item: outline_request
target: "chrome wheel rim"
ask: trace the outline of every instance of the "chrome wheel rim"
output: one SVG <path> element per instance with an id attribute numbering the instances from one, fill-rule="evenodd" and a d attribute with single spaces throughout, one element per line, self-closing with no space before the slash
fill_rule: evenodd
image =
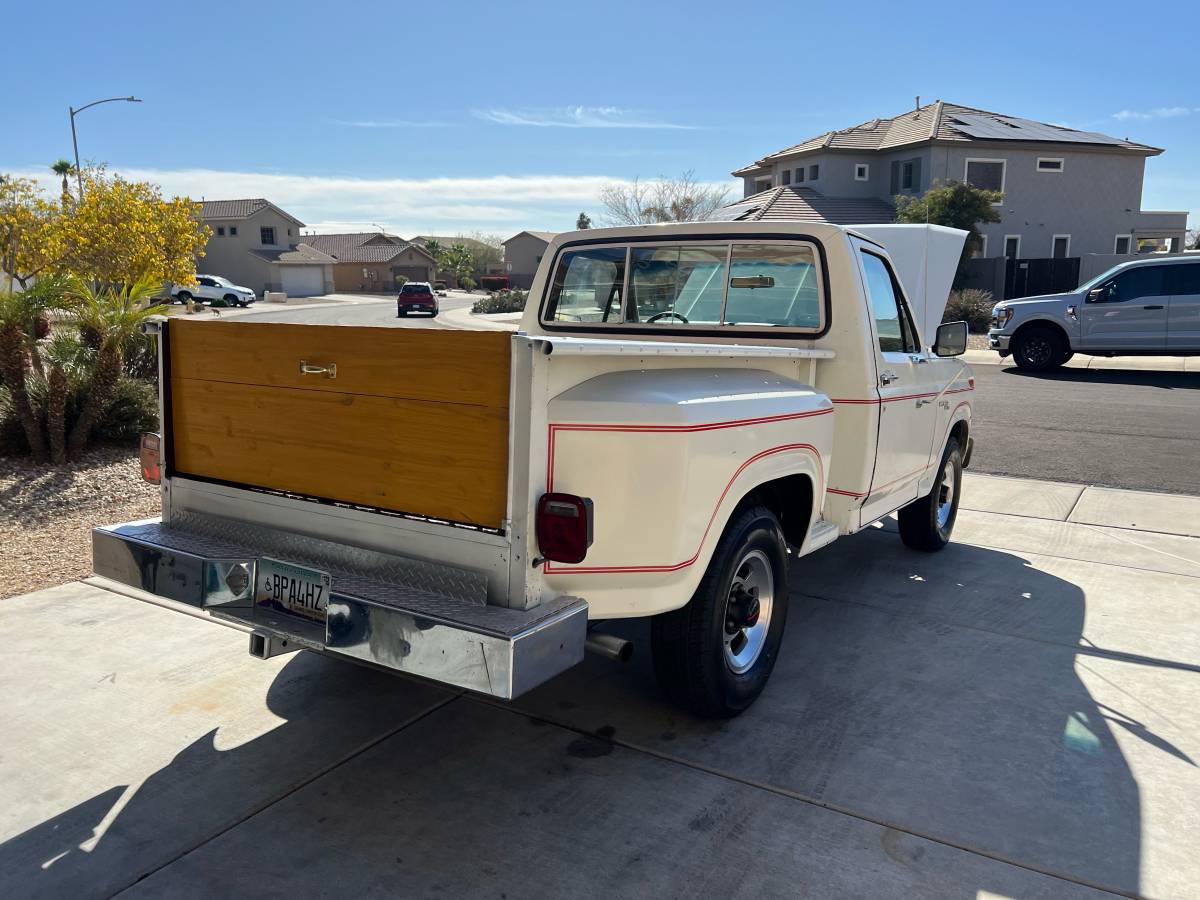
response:
<path id="1" fill-rule="evenodd" d="M 723 650 L 726 663 L 733 673 L 741 674 L 750 669 L 761 655 L 770 628 L 774 594 L 774 578 L 770 560 L 763 551 L 755 549 L 746 553 L 735 568 L 725 607 L 723 634 Z"/>
<path id="2" fill-rule="evenodd" d="M 939 495 L 937 513 L 938 528 L 944 530 L 947 526 L 953 509 L 955 497 L 955 469 L 953 459 L 947 459 L 942 471 L 939 487 Z"/>

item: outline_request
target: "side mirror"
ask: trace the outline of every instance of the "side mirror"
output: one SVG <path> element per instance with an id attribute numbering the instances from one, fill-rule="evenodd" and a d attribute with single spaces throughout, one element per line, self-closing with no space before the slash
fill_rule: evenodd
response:
<path id="1" fill-rule="evenodd" d="M 1092 303 L 1101 302 L 1107 298 L 1108 290 L 1107 284 L 1099 287 L 1094 288 L 1087 293 L 1087 302 Z"/>
<path id="2" fill-rule="evenodd" d="M 951 357 L 958 356 L 964 353 L 967 346 L 968 326 L 965 321 L 944 323 L 938 326 L 935 337 L 934 352 L 939 357 Z"/>

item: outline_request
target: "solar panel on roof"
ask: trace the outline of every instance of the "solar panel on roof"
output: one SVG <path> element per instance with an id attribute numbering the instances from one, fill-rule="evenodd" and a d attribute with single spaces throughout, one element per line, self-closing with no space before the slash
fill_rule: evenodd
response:
<path id="1" fill-rule="evenodd" d="M 983 139 L 1046 141 L 1113 145 L 1121 143 L 1116 139 L 1098 132 L 1085 132 L 1020 118 L 974 114 L 954 114 L 949 124 L 956 130 L 968 136 Z"/>

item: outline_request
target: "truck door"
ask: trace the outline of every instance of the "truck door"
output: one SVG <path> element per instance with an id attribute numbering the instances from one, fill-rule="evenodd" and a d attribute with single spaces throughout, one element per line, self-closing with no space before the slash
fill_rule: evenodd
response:
<path id="1" fill-rule="evenodd" d="M 1196 352 L 1200 350 L 1200 263 L 1188 262 L 1167 266 L 1167 288 L 1170 293 L 1168 300 L 1168 319 L 1167 348 L 1171 350 Z"/>
<path id="2" fill-rule="evenodd" d="M 1113 278 L 1088 292 L 1078 313 L 1080 320 L 1080 350 L 1165 350 L 1167 340 L 1167 289 L 1164 277 L 1165 265 L 1133 266 L 1122 271 Z"/>
<path id="3" fill-rule="evenodd" d="M 864 520 L 876 512 L 882 515 L 916 498 L 918 481 L 928 466 L 932 434 L 937 420 L 937 396 L 944 386 L 937 383 L 937 367 L 930 365 L 928 354 L 921 346 L 911 313 L 899 282 L 888 261 L 863 245 L 859 250 L 863 280 L 869 300 L 876 341 L 876 386 L 879 413 L 877 453 L 869 497 L 864 504 Z"/>

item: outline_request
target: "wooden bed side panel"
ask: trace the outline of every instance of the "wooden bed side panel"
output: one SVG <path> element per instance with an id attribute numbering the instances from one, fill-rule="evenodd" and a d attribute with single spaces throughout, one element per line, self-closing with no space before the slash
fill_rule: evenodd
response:
<path id="1" fill-rule="evenodd" d="M 171 380 L 175 469 L 176 473 L 348 502 L 499 529 L 506 514 L 508 412 L 494 407 L 428 402 L 175 377 Z"/>
<path id="2" fill-rule="evenodd" d="M 173 377 L 262 385 L 335 393 L 379 396 L 508 408 L 512 335 L 507 332 L 295 324 L 234 320 L 226 322 L 172 319 L 168 327 Z M 301 360 L 313 365 L 337 365 L 336 378 L 299 374 Z"/>

